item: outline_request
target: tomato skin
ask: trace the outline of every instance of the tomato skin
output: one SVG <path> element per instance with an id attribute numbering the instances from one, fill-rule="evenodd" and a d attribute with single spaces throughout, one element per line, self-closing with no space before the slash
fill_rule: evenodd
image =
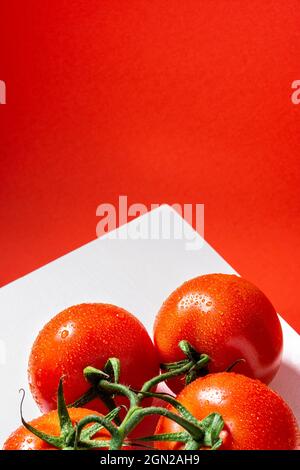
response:
<path id="1" fill-rule="evenodd" d="M 178 347 L 179 340 L 188 340 L 199 352 L 208 354 L 212 360 L 208 367 L 210 373 L 224 371 L 237 360 L 243 358 L 246 362 L 236 365 L 234 371 L 260 380 L 266 383 L 270 382 L 276 373 L 280 365 L 282 352 L 282 332 L 279 319 L 273 306 L 264 294 L 253 284 L 235 275 L 217 274 L 210 274 L 195 278 L 186 282 L 172 293 L 163 304 L 156 318 L 154 329 L 154 341 L 159 353 L 161 363 L 177 361 L 185 357 Z M 184 380 L 173 379 L 168 384 L 176 393 L 184 387 Z"/>
<path id="2" fill-rule="evenodd" d="M 182 390 L 177 398 L 195 417 L 201 420 L 211 413 L 216 412 L 220 413 L 224 419 L 225 425 L 221 435 L 223 442 L 221 449 L 226 450 L 293 450 L 297 448 L 298 430 L 296 420 L 291 410 L 281 397 L 260 381 L 239 374 L 225 373 L 212 374 L 197 379 Z M 161 417 L 156 428 L 155 434 L 183 431 L 181 427 L 165 417 Z M 156 442 L 155 447 L 159 449 L 175 450 L 182 448 L 182 443 L 175 442 Z"/>
<path id="3" fill-rule="evenodd" d="M 135 317 L 125 310 L 109 304 L 81 304 L 69 308 L 59 313 L 46 324 L 39 334 L 34 343 L 30 355 L 28 372 L 31 391 L 41 411 L 46 412 L 57 407 L 57 389 L 60 377 L 64 376 L 64 394 L 67 404 L 72 403 L 88 390 L 89 386 L 83 376 L 83 369 L 89 365 L 102 369 L 109 357 L 118 357 L 121 362 L 121 383 L 131 386 L 135 389 L 139 389 L 144 382 L 159 373 L 159 365 L 156 350 L 147 332 L 143 326 Z M 98 398 L 87 404 L 86 407 L 106 414 L 107 410 Z"/>
<path id="4" fill-rule="evenodd" d="M 26 429 L 24 426 L 21 426 L 8 437 L 3 446 L 3 450 L 59 450 L 39 438 Z M 52 436 L 60 436 L 60 429 L 57 411 L 54 410 L 33 420 L 29 423 L 35 428 Z M 73 424 L 78 422 L 87 415 L 95 415 L 102 416 L 98 413 L 84 408 L 69 408 L 69 414 Z M 105 429 L 101 429 L 94 437 L 95 438 L 102 439 L 109 438 L 109 434 Z"/>

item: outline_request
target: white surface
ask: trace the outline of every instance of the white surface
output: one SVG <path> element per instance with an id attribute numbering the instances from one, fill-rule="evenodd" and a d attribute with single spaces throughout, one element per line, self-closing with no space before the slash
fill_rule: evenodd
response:
<path id="1" fill-rule="evenodd" d="M 233 273 L 236 272 L 204 241 L 201 248 L 196 251 L 187 250 L 186 239 L 176 240 L 123 240 L 118 237 L 124 235 L 129 226 L 132 235 L 147 228 L 150 217 L 153 223 L 159 221 L 167 228 L 170 223 L 179 228 L 182 223 L 181 217 L 166 205 L 137 219 L 116 231 L 118 238 L 114 239 L 109 235 L 88 244 L 2 288 L 0 292 L 0 362 L 1 384 L 0 415 L 0 446 L 8 434 L 20 425 L 19 408 L 20 397 L 18 391 L 21 386 L 27 391 L 23 414 L 28 421 L 40 413 L 31 397 L 27 384 L 27 362 L 32 343 L 38 332 L 51 317 L 68 306 L 84 302 L 108 302 L 124 307 L 138 317 L 151 333 L 156 313 L 167 295 L 184 281 L 201 274 L 216 272 Z M 300 415 L 299 391 L 300 387 L 300 347 L 299 336 L 286 322 L 282 321 L 284 336 L 284 353 L 282 366 L 272 385 L 290 405 L 299 421 Z M 185 222 L 186 236 L 195 236 L 202 240 Z"/>

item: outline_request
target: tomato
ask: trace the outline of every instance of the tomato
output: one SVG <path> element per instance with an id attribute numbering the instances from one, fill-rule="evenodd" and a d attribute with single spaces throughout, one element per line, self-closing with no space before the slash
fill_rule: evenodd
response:
<path id="1" fill-rule="evenodd" d="M 178 346 L 179 340 L 188 340 L 197 351 L 210 355 L 211 361 L 208 366 L 209 372 L 217 372 L 224 371 L 238 359 L 246 360 L 236 365 L 234 371 L 269 383 L 276 373 L 280 365 L 282 350 L 282 332 L 279 320 L 274 308 L 265 295 L 253 284 L 235 275 L 217 274 L 209 274 L 192 279 L 186 282 L 172 293 L 163 304 L 156 318 L 154 330 L 154 340 L 160 356 L 160 362 L 164 363 L 178 361 L 184 357 Z M 183 380 L 174 379 L 167 384 L 177 393 L 185 385 Z"/>
<path id="2" fill-rule="evenodd" d="M 21 426 L 9 436 L 5 443 L 4 442 L 3 450 L 58 450 L 56 447 L 52 446 L 32 433 L 23 426 Z M 60 429 L 57 411 L 54 410 L 33 420 L 29 423 L 36 429 L 52 436 L 60 436 Z M 77 423 L 86 416 L 91 415 L 100 415 L 99 413 L 83 408 L 69 408 L 68 411 L 73 424 Z M 102 428 L 93 438 L 105 439 L 110 437 L 109 432 Z"/>
<path id="3" fill-rule="evenodd" d="M 226 373 L 210 374 L 203 378 L 199 378 L 184 388 L 176 399 L 185 406 L 197 419 L 201 420 L 211 413 L 216 412 L 222 415 L 225 425 L 220 435 L 223 441 L 221 449 L 240 450 L 291 450 L 296 448 L 298 430 L 296 420 L 291 410 L 281 397 L 260 381 L 238 374 Z M 174 422 L 161 416 L 156 429 L 156 434 L 182 431 L 181 427 Z M 156 447 L 160 449 L 176 450 L 182 448 L 182 443 L 174 442 L 156 442 Z"/>
<path id="4" fill-rule="evenodd" d="M 143 326 L 135 317 L 125 310 L 115 306 L 106 304 L 82 304 L 66 309 L 57 315 L 45 325 L 34 342 L 29 361 L 29 381 L 32 394 L 40 409 L 44 412 L 57 408 L 57 389 L 60 377 L 64 376 L 64 394 L 67 404 L 72 403 L 88 390 L 89 386 L 83 375 L 83 369 L 89 365 L 99 369 L 103 368 L 108 358 L 113 357 L 119 358 L 121 362 L 121 373 L 120 382 L 131 386 L 135 389 L 140 389 L 145 381 L 158 374 L 159 366 L 157 355 L 153 344 L 148 334 Z M 103 413 L 108 413 L 106 409 L 99 399 L 86 404 L 87 408 L 98 410 Z"/>

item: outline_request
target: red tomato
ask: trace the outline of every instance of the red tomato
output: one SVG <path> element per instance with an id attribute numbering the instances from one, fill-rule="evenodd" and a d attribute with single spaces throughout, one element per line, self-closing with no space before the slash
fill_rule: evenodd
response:
<path id="1" fill-rule="evenodd" d="M 4 442 L 3 450 L 59 450 L 52 446 L 30 432 L 23 426 L 21 426 L 9 436 L 5 443 Z M 36 418 L 29 423 L 36 429 L 52 436 L 60 436 L 60 429 L 57 411 L 55 410 Z M 87 415 L 100 415 L 99 413 L 83 408 L 69 408 L 68 410 L 72 423 L 74 424 L 78 422 Z M 102 439 L 109 438 L 109 434 L 103 427 L 94 437 L 94 439 Z"/>
<path id="2" fill-rule="evenodd" d="M 148 334 L 142 324 L 132 315 L 126 311 L 116 306 L 104 304 L 81 304 L 67 309 L 55 316 L 40 332 L 33 345 L 29 361 L 29 382 L 33 396 L 40 409 L 44 412 L 57 408 L 57 389 L 60 377 L 64 376 L 64 393 L 67 404 L 72 403 L 88 390 L 89 384 L 84 380 L 83 369 L 89 365 L 102 370 L 108 358 L 118 357 L 121 362 L 121 375 L 120 382 L 131 386 L 135 389 L 139 389 L 145 381 L 158 374 L 159 366 L 156 351 Z M 98 398 L 86 406 L 91 409 L 95 409 L 106 414 L 107 410 Z"/>
<path id="3" fill-rule="evenodd" d="M 220 373 L 209 375 L 203 378 L 199 378 L 183 389 L 177 398 L 197 419 L 201 420 L 211 413 L 216 412 L 222 415 L 225 425 L 220 435 L 223 441 L 221 449 L 240 450 L 292 450 L 296 448 L 298 430 L 296 420 L 291 410 L 281 397 L 261 382 L 239 374 L 231 373 Z M 155 434 L 183 431 L 182 428 L 172 421 L 161 416 Z M 176 450 L 182 448 L 182 443 L 174 442 L 158 442 L 154 445 L 160 449 Z"/>
<path id="4" fill-rule="evenodd" d="M 224 371 L 237 360 L 242 358 L 246 361 L 237 365 L 234 371 L 269 383 L 276 373 L 280 365 L 282 350 L 282 332 L 279 320 L 274 308 L 265 295 L 251 283 L 235 275 L 217 274 L 210 274 L 195 278 L 186 282 L 172 293 L 163 304 L 156 318 L 154 330 L 154 340 L 160 356 L 160 362 L 171 362 L 180 360 L 184 357 L 178 346 L 179 340 L 187 340 L 198 352 L 207 354 L 212 358 L 208 368 L 210 372 L 217 372 Z M 183 388 L 185 382 L 173 379 L 168 385 L 176 392 Z"/>

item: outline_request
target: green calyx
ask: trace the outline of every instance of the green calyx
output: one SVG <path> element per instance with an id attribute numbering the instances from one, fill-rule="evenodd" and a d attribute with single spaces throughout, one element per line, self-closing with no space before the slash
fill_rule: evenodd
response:
<path id="1" fill-rule="evenodd" d="M 217 413 L 212 413 L 203 420 L 198 422 L 198 427 L 201 431 L 201 433 L 196 434 L 186 431 L 174 433 L 170 433 L 158 434 L 137 439 L 138 441 L 147 442 L 179 442 L 183 444 L 185 450 L 197 450 L 203 448 L 208 448 L 212 450 L 217 450 L 222 445 L 222 441 L 219 437 L 219 435 L 224 426 L 223 418 Z"/>
<path id="2" fill-rule="evenodd" d="M 98 398 L 101 400 L 109 411 L 115 410 L 117 407 L 114 400 L 114 394 L 100 386 L 100 381 L 105 381 L 105 383 L 113 383 L 118 384 L 120 377 L 120 361 L 116 358 L 109 358 L 105 365 L 103 371 L 90 366 L 86 367 L 83 372 L 85 379 L 90 383 L 91 387 L 87 392 L 74 402 L 67 407 L 83 407 L 89 403 L 92 399 Z M 120 419 L 118 415 L 115 418 L 116 423 L 120 425 Z"/>
<path id="3" fill-rule="evenodd" d="M 197 378 L 209 374 L 208 365 L 211 360 L 209 356 L 205 354 L 201 354 L 193 348 L 193 346 L 186 340 L 180 341 L 178 346 L 187 358 L 177 362 L 161 364 L 161 369 L 169 372 L 176 370 L 181 367 L 186 370 L 184 371 L 185 381 L 186 386 Z"/>
<path id="4" fill-rule="evenodd" d="M 50 436 L 34 428 L 23 419 L 22 412 L 23 398 L 21 404 L 21 416 L 23 425 L 31 432 L 52 446 L 63 450 L 80 450 L 108 448 L 112 450 L 121 449 L 125 446 L 135 446 L 149 448 L 149 443 L 159 441 L 176 441 L 182 443 L 183 448 L 191 450 L 204 448 L 217 449 L 223 443 L 219 436 L 224 424 L 222 417 L 217 413 L 212 413 L 203 420 L 198 420 L 180 403 L 170 395 L 153 391 L 158 384 L 166 380 L 184 375 L 188 384 L 201 374 L 207 373 L 207 365 L 210 359 L 207 355 L 198 353 L 187 341 L 180 341 L 179 346 L 187 358 L 179 362 L 162 365 L 165 372 L 145 382 L 140 390 L 133 390 L 129 387 L 120 383 L 120 361 L 116 358 L 109 358 L 102 371 L 90 366 L 85 368 L 83 372 L 85 378 L 90 384 L 89 390 L 71 405 L 66 405 L 63 392 L 63 379 L 59 383 L 57 401 L 60 432 L 60 436 Z M 163 416 L 177 423 L 184 430 L 175 433 L 146 436 L 132 441 L 129 436 L 145 417 L 151 415 Z M 106 416 L 88 415 L 74 425 L 71 421 L 68 410 L 69 407 L 81 407 L 87 405 L 93 398 L 99 398 L 106 406 L 109 412 Z M 166 403 L 167 407 L 143 406 L 143 400 L 148 397 L 158 398 Z M 118 395 L 126 398 L 128 402 L 128 407 L 115 405 Z M 108 435 L 107 439 L 98 439 L 96 435 L 102 428 L 106 429 Z M 120 415 L 121 408 L 125 408 L 126 412 L 122 419 Z"/>

